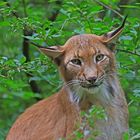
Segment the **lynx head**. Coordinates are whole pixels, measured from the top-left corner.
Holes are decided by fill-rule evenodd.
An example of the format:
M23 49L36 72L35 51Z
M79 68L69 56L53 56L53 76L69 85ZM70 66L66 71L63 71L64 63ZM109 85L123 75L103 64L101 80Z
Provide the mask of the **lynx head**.
M105 34L105 35L98 36L93 34L89 34L77 35L72 37L61 47L54 46L49 48L41 48L39 49L47 55L47 56L51 57L58 66L61 74L66 84L67 82L69 86L72 85L78 86L84 89L94 89L99 87L104 84L106 80L111 74L115 72L115 68L114 53L115 46L114 41L122 31L124 26L125 21L125 19L123 23L120 27L115 30Z

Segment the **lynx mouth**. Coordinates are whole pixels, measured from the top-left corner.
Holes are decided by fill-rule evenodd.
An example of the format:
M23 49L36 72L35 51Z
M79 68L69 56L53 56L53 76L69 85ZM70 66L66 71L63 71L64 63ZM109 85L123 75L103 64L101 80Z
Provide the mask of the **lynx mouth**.
M98 88L102 83L98 84L82 84L80 85L84 88L89 88L87 89L92 88Z
M92 83L85 81L81 81L83 80L79 81L80 86L84 88L90 89L94 88L92 89L97 88L103 84L104 80L102 80Z

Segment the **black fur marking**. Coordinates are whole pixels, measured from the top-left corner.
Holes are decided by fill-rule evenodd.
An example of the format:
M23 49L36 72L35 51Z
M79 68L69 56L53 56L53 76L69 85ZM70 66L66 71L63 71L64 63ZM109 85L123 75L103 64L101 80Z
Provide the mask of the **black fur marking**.
M114 36L118 31L119 33L119 29L120 31L124 26L128 15L126 16L125 17L123 21L121 26L114 31L111 35L111 37Z
M109 49L113 52L115 52L115 43L108 43L110 44L106 44Z
M54 61L57 65L58 66L62 65L61 64L61 59L59 58L55 58Z
M115 97L113 88L111 88L113 87L109 85L108 84L107 89L109 92L109 94L110 92L112 96Z

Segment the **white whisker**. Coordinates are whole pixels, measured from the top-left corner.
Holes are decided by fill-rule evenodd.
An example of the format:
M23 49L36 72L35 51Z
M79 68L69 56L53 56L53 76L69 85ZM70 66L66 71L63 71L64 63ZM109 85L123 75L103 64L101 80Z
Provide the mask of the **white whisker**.
M66 82L64 85L64 87L69 87L73 85L78 85L79 84L79 80L73 80Z

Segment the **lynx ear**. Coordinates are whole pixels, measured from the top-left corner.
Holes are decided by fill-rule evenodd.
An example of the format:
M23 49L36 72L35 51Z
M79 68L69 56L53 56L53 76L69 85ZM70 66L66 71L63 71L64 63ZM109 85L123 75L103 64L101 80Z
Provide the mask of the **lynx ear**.
M49 57L53 59L54 60L58 57L62 55L64 52L65 51L61 48L56 46L51 46L53 47L44 48L46 47L41 47L38 49Z
M48 48L44 47L41 46L35 43L30 41L30 43L38 48L38 49L49 57L53 59L54 60L58 57L62 55L64 52L64 48L55 46L49 47Z
M114 43L117 38L121 33L124 27L126 19L127 19L127 16L126 16L123 21L121 26L116 29L105 34L101 36L101 38L102 42L107 43L105 44Z

